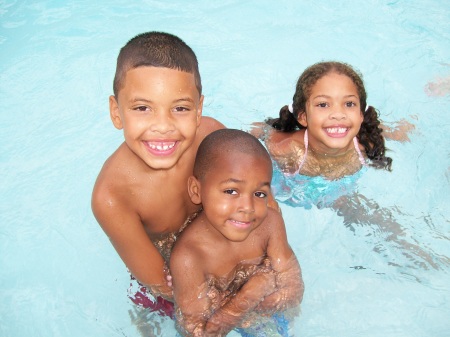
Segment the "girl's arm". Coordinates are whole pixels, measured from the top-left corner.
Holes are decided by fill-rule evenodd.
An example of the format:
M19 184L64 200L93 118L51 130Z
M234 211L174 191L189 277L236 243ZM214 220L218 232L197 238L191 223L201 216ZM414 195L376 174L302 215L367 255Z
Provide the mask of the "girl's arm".
M404 119L402 119L395 123L384 123L380 124L380 128L383 130L382 134L385 138L396 141L403 142L409 142L410 140L408 134L415 129L415 126Z
M253 123L250 131L249 132L257 138L264 142L267 149L272 159L284 170L295 171L297 163L299 162L299 157L304 151L304 141L303 143L304 130L291 131L291 132L278 131L266 123Z

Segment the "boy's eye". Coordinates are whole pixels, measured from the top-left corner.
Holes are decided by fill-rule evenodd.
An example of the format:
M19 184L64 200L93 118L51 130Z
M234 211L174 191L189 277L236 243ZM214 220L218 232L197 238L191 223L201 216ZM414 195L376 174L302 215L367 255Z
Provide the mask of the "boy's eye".
M173 109L177 112L179 112L190 111L191 109L187 107L183 106L178 106Z
M267 194L263 192L259 191L261 192L255 192L255 196L259 198L266 198L267 196Z
M148 110L149 109L145 106L138 106L132 109L137 111L144 112Z
M225 194L236 195L237 193L237 191L232 189L228 189L224 191Z

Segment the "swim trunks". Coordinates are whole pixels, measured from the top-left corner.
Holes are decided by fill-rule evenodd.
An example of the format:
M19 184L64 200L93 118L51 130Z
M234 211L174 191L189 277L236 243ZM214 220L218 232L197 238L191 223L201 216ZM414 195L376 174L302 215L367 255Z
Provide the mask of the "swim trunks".
M242 335L242 337L292 337L292 335L289 335L289 320L286 316L284 312L277 312L270 317L266 318L247 328L239 328L233 329Z
M159 296L155 297L149 289L136 280L134 276L130 274L131 279L130 286L128 290L128 296L133 303L142 307L148 309L152 312L157 312L162 316L167 316L173 319L175 315L174 308L174 303ZM199 215L202 210L201 209L190 216L189 216L181 227L177 232L168 234L160 237L158 239L152 240L153 243L165 260L166 268L170 258L170 254L177 238L186 227Z
M155 297L152 294L150 290L141 284L131 275L131 279L130 286L128 290L128 296L133 303L146 309L149 309L150 312L156 312L162 316L166 316L174 319L175 312L174 309L174 303L163 298L159 296Z

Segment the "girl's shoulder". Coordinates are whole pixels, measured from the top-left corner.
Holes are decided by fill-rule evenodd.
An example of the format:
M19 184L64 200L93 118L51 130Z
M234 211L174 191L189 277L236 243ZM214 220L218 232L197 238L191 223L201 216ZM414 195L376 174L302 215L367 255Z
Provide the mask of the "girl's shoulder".
M304 136L305 130L298 130L291 132L284 132L276 130L272 130L266 142L267 147L271 153L280 155L295 152L305 147L304 140Z
M292 131L290 132L285 132L274 129L272 129L270 134L268 138L273 142L287 142L285 141L293 142L297 142L301 144L304 144L304 137L305 129Z

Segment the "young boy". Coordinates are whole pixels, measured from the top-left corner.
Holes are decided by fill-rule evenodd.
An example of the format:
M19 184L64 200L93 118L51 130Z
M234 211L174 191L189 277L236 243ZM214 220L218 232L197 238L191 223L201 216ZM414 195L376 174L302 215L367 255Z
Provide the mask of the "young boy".
M202 117L203 96L200 76L196 56L189 46L177 37L166 33L150 32L133 37L120 51L114 80L114 96L109 97L110 117L115 127L123 130L125 140L104 164L95 184L92 197L93 213L132 275L155 295L172 299L172 289L167 281L164 266L177 235L188 217L199 210L200 206L191 201L187 189L187 181L193 170L194 160L199 144L207 134L224 126L213 118Z
M235 326L248 326L254 317L249 318L251 312L270 314L298 306L302 299L304 288L299 265L293 252L288 243L283 220L280 213L268 207L272 174L272 164L268 152L254 136L240 130L225 129L214 132L207 136L199 147L194 167L194 175L188 179L188 190L193 203L202 205L203 209L179 237L173 249L170 261L178 329L184 336L223 336Z

